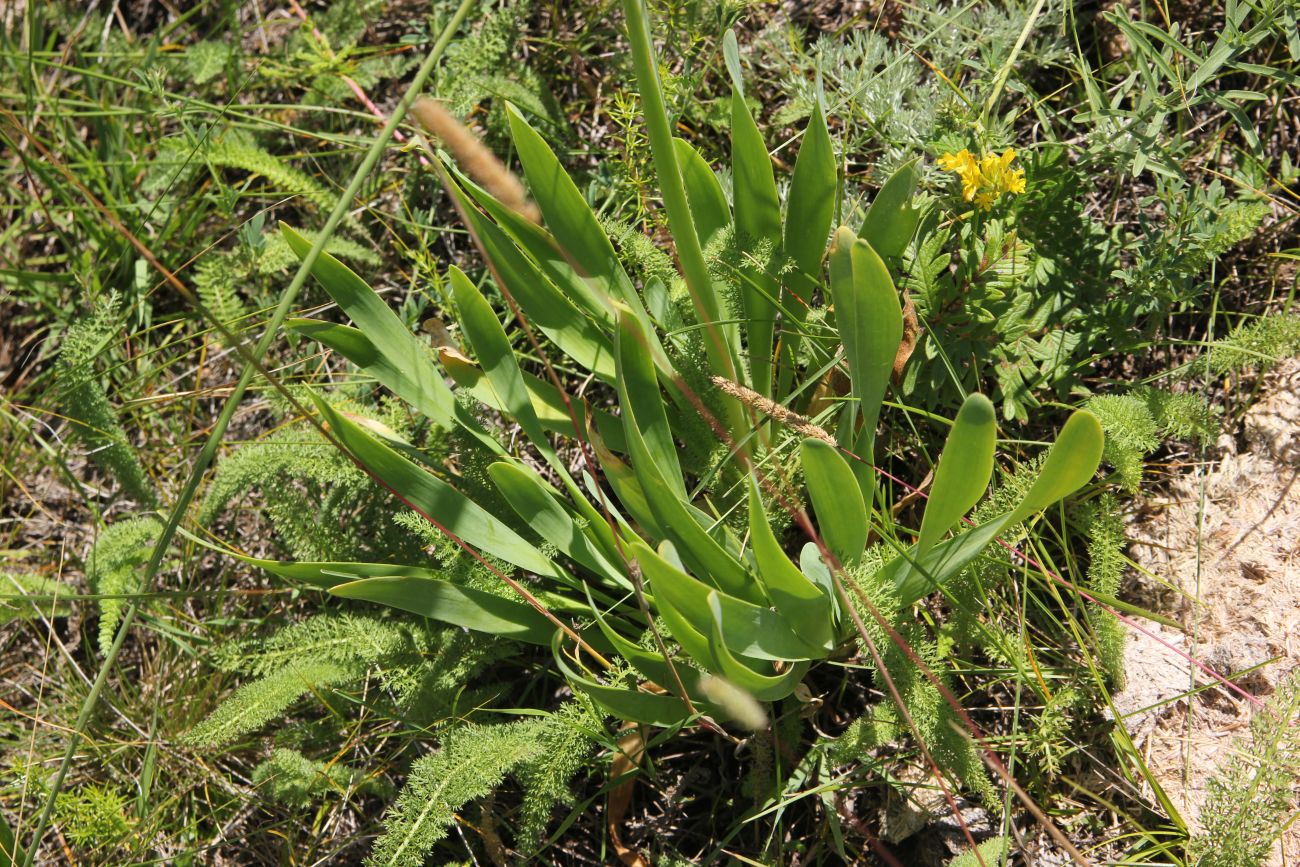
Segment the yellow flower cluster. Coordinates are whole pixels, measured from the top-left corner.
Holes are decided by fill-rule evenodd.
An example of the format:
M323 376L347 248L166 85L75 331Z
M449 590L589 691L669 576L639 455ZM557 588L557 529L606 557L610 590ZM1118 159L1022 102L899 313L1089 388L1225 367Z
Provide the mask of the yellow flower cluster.
M1011 169L1011 163L1017 158L1014 149L1007 149L1000 155L988 153L978 160L966 148L959 152L944 154L937 162L942 169L956 173L961 178L963 198L975 204L983 210L989 210L1002 193L1020 194L1025 191L1025 178L1023 168Z

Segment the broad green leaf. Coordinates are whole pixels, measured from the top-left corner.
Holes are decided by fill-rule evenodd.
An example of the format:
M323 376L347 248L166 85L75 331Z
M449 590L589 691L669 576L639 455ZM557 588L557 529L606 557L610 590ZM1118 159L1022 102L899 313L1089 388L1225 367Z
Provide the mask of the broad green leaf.
M571 398L568 405L552 383L522 371L522 378L530 397L534 412L545 431L575 438L587 427L587 408L585 402ZM438 352L444 368L459 389L469 392L483 405L501 412L509 412L480 366L462 355L453 347L441 347ZM596 427L611 449L621 452L625 450L620 419L599 408L591 415ZM570 406L577 417L577 428L575 433L575 420L570 414Z
M366 578L381 577L405 577L432 580L438 577L437 571L427 568L398 564L354 562L298 561L279 561L248 557L232 550L208 545L233 558L281 577L304 582L325 589ZM190 536L192 540L207 545L203 540Z
M836 448L821 440L809 437L802 440L801 455L808 491L823 539L832 553L846 566L857 562L865 549L868 532L867 510L861 491L856 484L847 484L854 477L848 464Z
M884 567L886 577L897 585L904 605L912 604L957 574L986 548L1000 533L1084 486L1094 475L1099 464L1104 440L1100 425L1095 416L1085 411L1077 411L1071 415L1049 452L1034 483L1016 508L952 539L937 544L918 561L913 550L897 557Z
M330 590L332 595L384 605L457 626L539 645L549 645L556 628L549 620L528 604L469 587L463 587L444 580L400 575L370 578L334 585Z
M720 663L720 673L733 684L749 692L759 701L777 701L789 696L800 682L810 666L808 660L791 663L784 672L767 675L757 671L734 656L727 646L723 626L723 612L718 591L711 591L707 600L710 614L708 640L708 648Z
M811 645L823 647L829 651L833 640L833 624L831 603L824 590L807 579L784 553L766 518L757 483L751 476L749 483L749 512L750 540L753 550L759 578L771 603L794 632Z
M313 393L312 398L328 425L332 436L365 468L406 503L441 529L451 532L468 544L528 571L568 583L575 583L556 564L541 554L536 547L460 492L381 442L361 427L336 411Z
M854 472L865 497L875 489L871 469L875 429L903 331L902 312L898 294L883 262L868 243L860 240L845 226L837 231L830 255L830 287L837 325L839 329L850 374L854 410L847 414L850 429L840 431L841 443L853 443L854 452L862 460L854 461ZM861 424L861 434L855 434L851 427Z
M550 233L509 207L502 204L458 170L451 164L448 168L454 179L452 183L469 194L523 251L527 253L568 300L611 333L615 316L613 300L603 286L597 288L594 283L583 278Z
M17 841L16 836L8 824L3 815L0 815L0 867L13 867L25 863L25 856Z
M551 448L535 412L512 347L495 311L465 274L454 265L449 268L449 281L457 307L459 324L500 402L548 461L563 467Z
M670 540L679 548L684 559L697 574L704 576L717 587L742 598L757 600L763 596L761 590L749 575L743 564L701 526L683 495L667 483L639 428L639 424L629 402L624 402L625 433L639 491L653 516L657 537Z
M619 318L619 329L616 341L617 361L617 387L623 415L624 435L626 441L629 427L634 428L644 442L657 470L677 496L685 500L686 491L676 446L664 407L664 403L647 348L644 329L634 317L625 311Z
M764 675L738 659L728 650L719 623L723 616L718 605L717 591L706 590L704 614L704 622L700 624L697 610L690 617L667 595L662 593L657 597L659 613L671 632L673 638L689 656L709 670L724 677L758 697L778 699L788 695L806 670L806 662L794 665L783 675ZM638 548L638 562L646 563L645 550ZM647 568L647 574L654 570Z
M911 203L918 177L915 159L902 166L887 180L868 210L859 234L881 257L896 257L901 255L914 234L920 218L920 212Z
M502 460L489 466L489 475L508 503L525 522L544 539L575 561L616 585L630 590L633 586L622 570L607 558L599 547L591 542L556 498L556 493L531 469Z
M599 437L589 435L589 440L605 479L632 520L650 534L662 538L664 534L659 526L658 520L650 507L637 475L633 469L609 450L601 441Z
M784 279L783 315L790 319L781 337L782 363L778 393L785 394L792 380L801 337L801 328L806 319L813 294L820 284L821 267L837 201L837 170L834 151L821 109L817 106L803 136L789 188L783 238L783 252L793 264L793 269Z
M655 694L638 690L611 686L600 683L581 673L570 663L560 644L560 634L557 629L552 645L556 663L562 674L574 689L585 694L617 719L665 727L674 727L687 722L692 716L684 701L676 696ZM710 705L695 705L700 712L708 713L714 710Z
M585 276L598 282L605 293L635 309L639 304L633 285L617 256L611 243L580 192L547 143L512 106L507 111L513 141L533 195L543 214L548 227L558 243Z
M500 229L485 218L466 200L462 198L462 211L504 287L526 315L529 325L534 326L552 340L557 347L581 366L607 382L613 382L614 370L611 342L595 323L573 306ZM464 196L453 187L454 194Z
M705 248L714 237L732 222L731 211L720 183L709 165L694 147L683 139L675 138L674 143L700 246Z
M672 553L671 544L661 545L662 553L654 551L637 540L630 546L661 612L668 605L674 607L702 639L708 635L710 617L708 601L709 592L717 592L723 613L722 628L727 645L732 652L756 659L792 661L822 658L826 652L794 632L778 614L766 606L752 603L715 589L686 573L669 559Z
M926 505L914 556L921 559L984 495L992 474L996 435L996 412L991 402L981 394L972 393L965 400L950 431L936 469L933 483Z
M766 241L775 247L781 243L781 218L779 200L771 160L761 133L739 91L732 90L732 162L735 223L741 243L752 246ZM750 360L751 383L755 391L767 396L772 394L771 368L779 286L775 278L755 264L744 268L740 281Z
M834 149L819 105L809 122L804 134L790 182L782 248L794 265L795 271L787 280L787 288L805 303L791 303L788 308L802 317L817 285L837 200L837 172Z
M616 652L635 667L638 671L652 682L675 692L679 681L693 701L702 694L699 686L701 675L699 670L688 665L676 663L671 667L661 655L629 640L614 629L593 599L590 610L604 636Z
M456 416L454 397L434 365L425 347L378 295L357 275L331 255L321 252L312 269L312 274L340 307L367 336L383 357L385 370L399 374L406 393L401 395L438 426L449 427ZM286 225L281 223L281 233L291 250L300 258L306 258L312 243Z
M1090 412L1082 410L1072 413L1050 449L1036 480L1020 504L1009 517L1009 523L1016 523L1073 493L1093 478L1100 460L1104 444L1104 435L1098 419Z
M825 595L831 600L834 612L834 618L837 623L842 619L841 600L835 586L834 578L829 567L824 561L821 550L816 543L809 541L801 548L799 563L802 574L811 582L820 588Z

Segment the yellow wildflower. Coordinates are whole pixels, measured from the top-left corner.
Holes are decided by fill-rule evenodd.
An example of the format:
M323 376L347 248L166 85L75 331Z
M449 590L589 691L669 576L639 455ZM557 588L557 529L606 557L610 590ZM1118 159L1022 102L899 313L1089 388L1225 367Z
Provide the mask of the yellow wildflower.
M973 201L980 186L980 167L974 157L966 148L955 154L944 154L939 161L940 167L947 171L952 171L960 177L963 187L963 197L969 201Z
M1014 149L1007 149L1002 154L986 153L978 161L966 148L958 152L945 154L938 161L940 168L956 173L962 181L962 197L983 210L989 210L1002 193L1019 194L1025 192L1025 178L1023 169L1010 167L1016 156Z

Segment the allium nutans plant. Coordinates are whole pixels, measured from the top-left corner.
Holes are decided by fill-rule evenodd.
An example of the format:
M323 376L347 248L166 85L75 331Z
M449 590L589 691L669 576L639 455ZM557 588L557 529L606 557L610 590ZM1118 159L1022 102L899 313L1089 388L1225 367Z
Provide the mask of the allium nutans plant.
M1095 474L1102 448L1100 425L1087 411L1069 417L1022 501L996 519L948 535L985 494L993 471L996 413L987 398L974 393L961 405L941 454L918 532L896 527L872 464L874 438L904 328L902 306L886 262L899 254L915 229L914 168L908 164L886 183L859 227L831 229L838 199L836 161L824 117L817 111L805 131L783 203L765 144L736 82L732 100L731 201L706 161L686 142L671 136L642 2L626 0L630 37L654 164L681 277L637 283L553 151L517 110L508 113L514 146L540 219L494 196L449 164L437 168L484 257L495 291L452 266L447 273L452 317L466 345L430 350L361 278L328 254L320 257L312 273L354 325L297 319L289 327L350 360L434 425L462 431L471 447L490 453L491 496L480 496L455 470L390 432L337 411L322 394L314 402L334 441L377 480L439 529L494 566L501 592L460 585L431 569L380 563L255 563L283 576L327 587L331 593L554 649L555 666L569 684L617 719L671 727L699 717L734 718L743 702L719 701L713 678L764 703L792 695L810 668L858 636L842 575L862 567L870 536L901 541L876 576L896 587L903 610L960 572L1003 530L1077 490ZM542 363L523 366L505 328L516 322ZM791 515L807 539L793 555L773 529ZM814 389L835 367L847 372L847 391ZM518 432L507 440L488 428L488 410ZM309 242L286 227L289 246L304 256ZM565 385L587 381L586 395L609 395L603 405ZM703 435L716 446L703 461L694 447Z

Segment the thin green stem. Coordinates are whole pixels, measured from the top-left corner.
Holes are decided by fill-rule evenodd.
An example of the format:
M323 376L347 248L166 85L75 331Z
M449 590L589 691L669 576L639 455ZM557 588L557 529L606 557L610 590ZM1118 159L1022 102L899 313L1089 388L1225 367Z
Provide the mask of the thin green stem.
M424 86L457 30L475 4L475 0L462 0L388 120L366 154L280 299L266 330L255 347L196 461L185 487L172 507L146 567L142 584L145 594L152 590L166 552L185 515L237 409L263 358L271 346L322 251L345 217L362 185L375 167L410 105ZM22 865L30 867L49 822L55 801L63 785L90 717L102 693L115 660L137 615L137 605L133 603L126 608L112 644L101 662L91 688L80 709L66 750L45 800Z
M993 110L1014 64L1025 44L1043 10L1046 0L1038 0L1032 12L1026 22L1011 52L999 70L992 89L984 108L984 116L986 120Z

